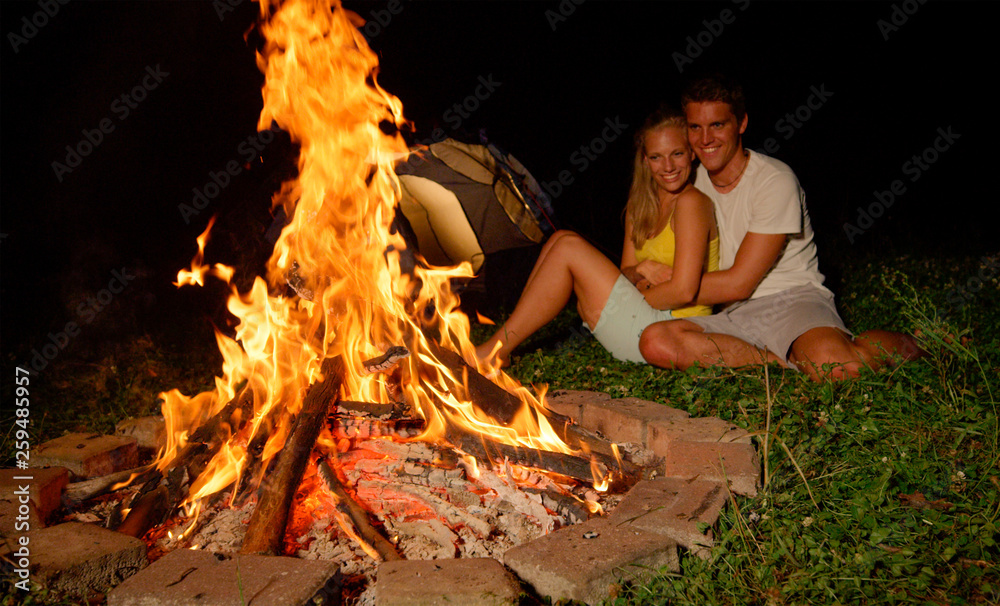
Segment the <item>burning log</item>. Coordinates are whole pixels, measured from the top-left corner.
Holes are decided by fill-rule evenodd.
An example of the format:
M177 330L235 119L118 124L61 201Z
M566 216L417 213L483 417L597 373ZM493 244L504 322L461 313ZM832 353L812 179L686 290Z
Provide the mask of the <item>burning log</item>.
M455 428L449 428L448 439L471 454L492 459L497 458L489 455L492 448L500 458L507 458L518 464L545 469L587 482L593 479L590 460L574 456L539 450L527 450L499 443L482 436L469 434ZM440 347L435 347L433 352L436 358L458 376L465 376L468 389L467 396L478 408L503 425L509 424L523 405L520 399L492 382L465 362L460 355ZM573 448L581 448L590 453L604 474L610 469L619 469L614 486L621 490L641 479L641 469L616 457L610 443L573 424L569 418L549 411L532 411L536 414L544 414L561 439Z
M382 561L400 560L402 558L396 550L395 546L379 533L370 522L367 513L347 492L334 471L323 456L317 463L318 472L328 489L337 496L338 500L337 508L350 520L359 536L377 552Z
M466 363L459 354L436 345L431 340L433 356L459 378L467 377L466 382L468 391L467 396L475 405L501 425L509 425L523 405L521 400L492 382Z
M344 367L343 360L338 356L324 361L322 367L322 379L310 387L302 405L301 410L271 473L262 481L258 502L248 526L241 553L251 554L278 555L281 549L290 505L308 462L309 455L320 432L331 401L337 399L343 381Z
M74 505L108 492L115 488L123 488L135 482L147 482L156 472L152 464L136 468L117 472L107 475L69 484L63 492L63 498L68 502ZM116 485L126 483L121 486Z
M202 425L189 437L185 446L178 451L170 462L161 469L163 474L178 466L187 466L195 455L204 453L210 443L215 442L216 447L221 446L221 442L218 438L219 430L224 424L237 430L252 416L253 394L249 386L245 386L237 397L233 398L215 415Z
M366 373L385 372L391 371L399 361L409 356L410 352L405 346L392 346L381 356L362 362Z
M547 470L586 483L592 482L594 478L594 469L589 459L573 455L536 449L521 448L490 440L483 436L449 430L448 439L457 447L481 460L493 461L506 459L513 464ZM608 466L600 462L595 462L597 472L602 476L607 476L609 471ZM628 484L634 484L639 478L629 475L622 479Z
M288 416L286 408L280 406L274 406L260 424L246 448L246 456L239 475L236 489L234 493L233 502L235 506L242 506L252 491L254 478L258 475L265 447L274 429L286 420Z
M502 425L508 425L523 405L520 399L494 383L466 363L460 355L437 346L433 352L437 359L459 377L467 376L468 397L477 407ZM570 418L550 411L543 411L550 424L562 440L573 448L583 448L603 456L607 461L616 459L609 443L574 424Z
M171 500L167 486L162 485L136 498L123 522L116 530L127 535L140 538L153 526L163 521L172 508L169 504Z

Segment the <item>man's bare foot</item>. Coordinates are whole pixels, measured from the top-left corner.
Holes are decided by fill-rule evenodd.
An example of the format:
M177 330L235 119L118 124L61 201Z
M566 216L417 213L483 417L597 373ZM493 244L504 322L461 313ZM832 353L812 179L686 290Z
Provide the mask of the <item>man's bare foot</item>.
M953 333L943 334L928 334L926 337L921 329L914 330L914 340L918 342L922 341L926 344L936 344L943 354L945 350L956 347L967 348L972 341L971 337L965 336L958 336ZM918 357L923 357L930 354L926 350L920 349L922 355Z

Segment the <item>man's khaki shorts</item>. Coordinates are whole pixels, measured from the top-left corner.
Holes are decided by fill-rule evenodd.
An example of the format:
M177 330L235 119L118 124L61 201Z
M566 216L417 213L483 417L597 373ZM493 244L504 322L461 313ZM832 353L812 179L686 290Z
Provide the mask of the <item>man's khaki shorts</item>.
M723 334L739 338L759 348L765 348L787 361L794 341L800 336L813 328L834 327L851 336L835 308L834 296L830 291L811 285L803 285L771 295L736 303L714 315L683 318L704 328L706 333Z

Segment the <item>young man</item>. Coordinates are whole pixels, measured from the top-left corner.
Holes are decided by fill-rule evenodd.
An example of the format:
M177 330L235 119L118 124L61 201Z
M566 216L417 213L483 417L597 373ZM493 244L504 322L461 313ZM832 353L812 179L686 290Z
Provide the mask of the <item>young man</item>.
M714 201L721 236L720 271L704 274L696 303L725 306L717 315L660 322L647 327L640 340L640 351L647 361L660 367L684 369L694 364L721 364L734 367L771 362L798 367L816 380L855 377L863 366L877 368L899 356L910 360L922 354L913 336L876 329L854 336L846 328L835 307L833 294L823 286L824 277L818 270L817 252L802 190L792 170L782 162L743 148L742 137L748 123L741 87L718 75L693 82L681 98L687 118L689 141L701 164L697 171L696 186Z

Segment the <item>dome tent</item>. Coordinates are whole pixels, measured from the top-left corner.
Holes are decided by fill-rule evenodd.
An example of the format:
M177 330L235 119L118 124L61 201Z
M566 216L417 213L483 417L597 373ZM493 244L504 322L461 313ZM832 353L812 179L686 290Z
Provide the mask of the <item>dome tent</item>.
M402 189L400 208L415 236L419 253L432 265L454 265L467 260L478 273L490 253L538 244L552 228L550 202L534 178L517 159L491 144L470 144L451 139L445 139L413 153L408 160L397 165L396 170Z

